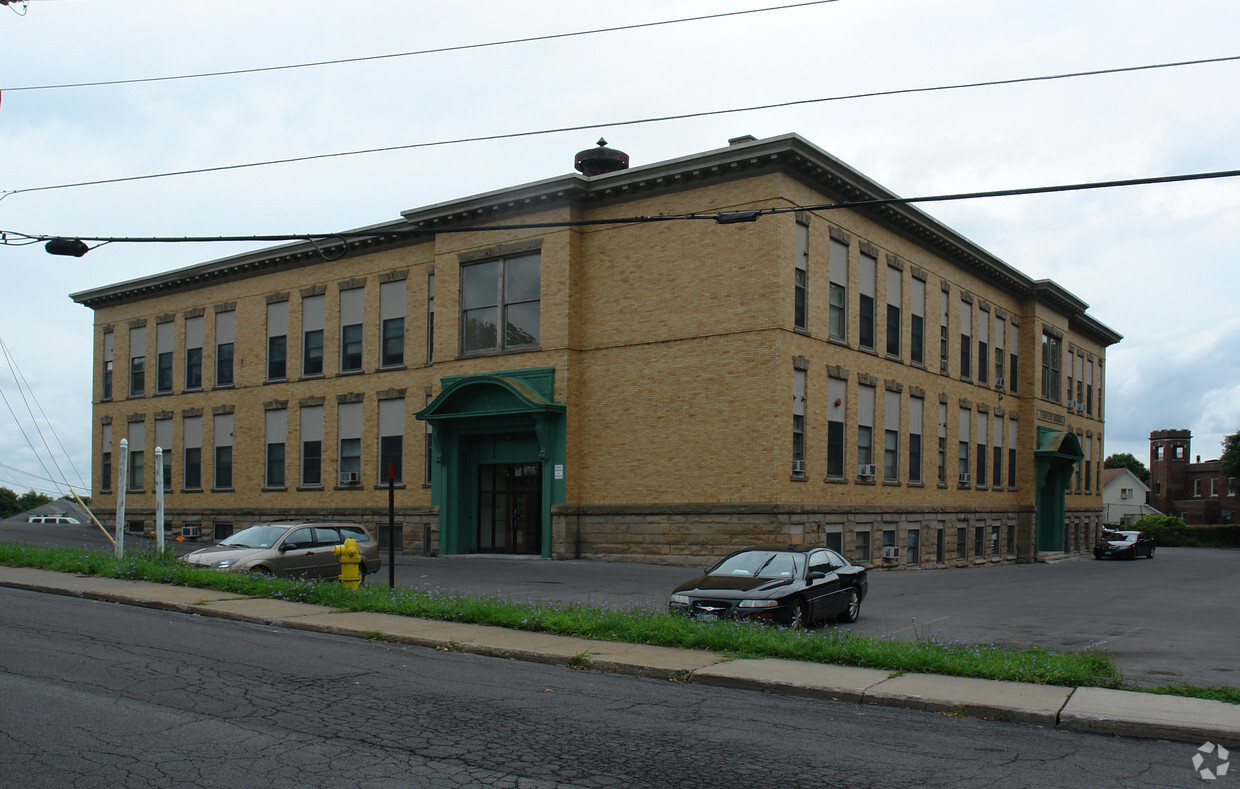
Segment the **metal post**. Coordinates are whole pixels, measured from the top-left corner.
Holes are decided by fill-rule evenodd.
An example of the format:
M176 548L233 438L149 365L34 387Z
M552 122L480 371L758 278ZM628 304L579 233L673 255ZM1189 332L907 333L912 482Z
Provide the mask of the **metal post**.
M124 524L126 491L128 483L128 444L127 439L121 438L119 446L118 490L117 498L115 526L114 551L116 558L122 558L124 551Z
M388 534L389 550L389 588L394 588L394 553L395 539L394 504L394 489L395 463L389 462L388 472L389 514Z
M156 499L155 528L156 552L162 554L165 550L164 508L163 451L161 447L155 446L155 485Z

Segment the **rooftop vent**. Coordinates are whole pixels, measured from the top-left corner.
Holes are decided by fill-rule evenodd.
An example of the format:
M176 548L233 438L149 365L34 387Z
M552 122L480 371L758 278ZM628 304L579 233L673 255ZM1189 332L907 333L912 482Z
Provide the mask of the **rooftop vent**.
M607 141L600 137L597 148L583 150L577 153L574 160L574 168L588 177L625 169L629 168L629 155L623 152L606 147Z
M751 142L754 142L758 139L752 135L748 134L728 139L729 145L734 145Z

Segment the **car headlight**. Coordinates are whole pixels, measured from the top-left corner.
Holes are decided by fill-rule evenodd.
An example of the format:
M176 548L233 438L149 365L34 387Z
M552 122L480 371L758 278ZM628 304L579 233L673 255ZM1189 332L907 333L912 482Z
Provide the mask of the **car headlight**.
M740 602L738 607L745 608L772 608L778 606L778 601L774 600L761 600L747 599Z
M675 604L690 605L690 599L687 595L679 594L672 594L670 597L670 602Z
M231 558L218 561L213 564L214 569L225 570L230 569L238 560L234 558Z

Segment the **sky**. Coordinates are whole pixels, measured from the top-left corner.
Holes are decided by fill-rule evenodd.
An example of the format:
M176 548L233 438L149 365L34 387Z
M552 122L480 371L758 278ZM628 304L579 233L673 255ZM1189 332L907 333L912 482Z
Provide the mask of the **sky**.
M32 0L0 11L0 230L36 235L129 237L325 233L397 219L400 211L570 173L573 154L604 137L638 166L725 146L732 136L798 133L899 195L911 196L1017 188L1240 169L1240 61L999 86L847 99L644 124L625 121L831 97L1239 56L1240 4L1230 0L1043 0L1037 3L997 3L990 0L842 0L718 19L330 66L95 87L28 89L70 83L127 80L346 59L559 34L776 6L774 0L667 0L431 3L397 0L176 3L165 0ZM1052 279L1089 304L1089 314L1125 337L1108 351L1105 453L1128 452L1147 462L1150 430L1190 428L1195 456L1218 458L1223 436L1240 429L1239 178L923 205L925 210L1034 279ZM54 479L84 486L89 481L93 313L67 294L263 247L253 243L139 245L114 243L77 258L49 256L40 245L0 248L0 486L56 492ZM580 130L72 188L42 187L321 154L582 126Z

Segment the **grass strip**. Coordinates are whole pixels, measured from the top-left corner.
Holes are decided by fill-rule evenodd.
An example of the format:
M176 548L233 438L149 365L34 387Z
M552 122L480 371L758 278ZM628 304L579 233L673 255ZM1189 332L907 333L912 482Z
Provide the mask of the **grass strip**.
M130 553L119 559L108 553L76 548L48 548L0 542L0 564L123 579L149 581L321 605L351 611L364 611L491 626L606 641L708 650L744 658L777 658L879 669L1077 687L1125 688L1240 703L1240 689L1175 685L1158 688L1130 688L1109 655L1095 650L1055 652L1039 648L1016 650L996 646L944 642L924 637L910 641L856 634L833 628L802 631L738 621L703 622L657 610L616 610L603 606L568 603L532 603L454 593L369 586L350 591L341 584L222 572L189 565L173 554Z

